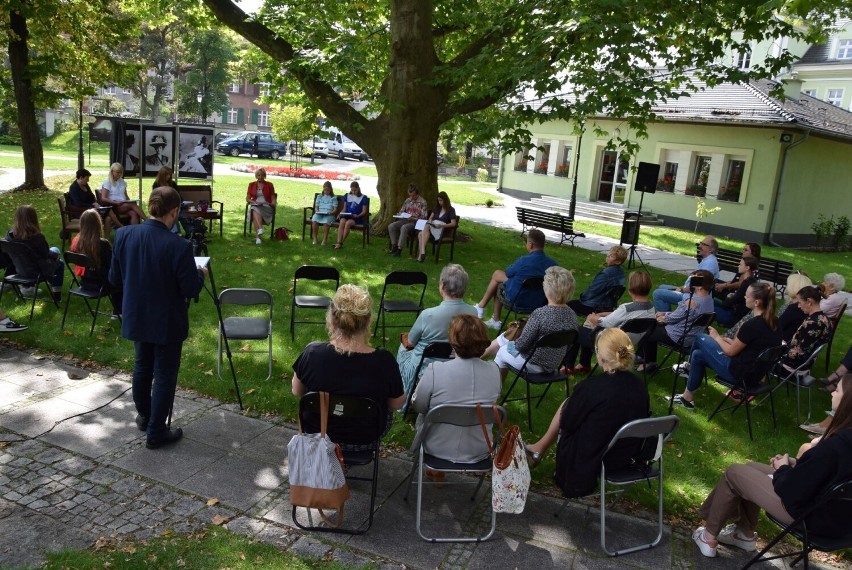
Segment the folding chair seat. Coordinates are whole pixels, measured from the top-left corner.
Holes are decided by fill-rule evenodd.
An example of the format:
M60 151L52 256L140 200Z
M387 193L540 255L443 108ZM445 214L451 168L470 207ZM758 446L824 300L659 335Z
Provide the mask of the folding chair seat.
M836 316L832 319L830 319L832 325L832 329L827 344L825 366L825 371L829 371L829 365L832 345L839 323L847 308L847 303L844 303L840 308Z
M425 416L421 432L421 438L409 478L404 499L407 503L415 473L417 478L416 528L419 536L424 540L432 543L445 542L479 542L491 539L496 529L496 514L492 507L490 529L486 534L478 536L465 536L433 537L425 535L422 528L422 509L424 484L423 477L425 469L445 473L455 473L480 475L470 500L474 501L486 474L492 473L493 459L489 456L479 462L465 463L458 463L441 459L425 452L432 429L438 424L449 424L462 427L480 426L480 420L476 405L459 405L443 404L430 409ZM497 423L494 408L482 406L483 421L487 424ZM500 422L506 423L506 411L502 407L496 406ZM496 437L493 445L496 450L498 444ZM457 484L465 484L467 481L461 481ZM444 485L451 484L444 481Z
M516 302L522 295L537 291L541 291L543 296L543 277L529 277L524 280L516 296L512 299L508 299L505 308L507 312L501 324L498 334L502 331L510 320L511 313L515 313L516 317L522 314L530 315L536 309L544 305L534 306L522 306Z
M79 233L80 229L80 219L71 219L66 208L66 202L64 196L58 196L57 200L60 216L61 229L60 230L59 236L62 242L61 251L65 251L65 245L66 241L71 239L74 233Z
M376 502L381 440L387 417L377 402L369 398L329 394L329 413L327 434L332 442L341 445L347 481L367 481L371 483L369 515L355 527L332 527L315 525L310 519L304 524L297 515L297 506L292 506L292 517L295 524L303 530L308 530L358 535L366 533L372 525ZM316 426L319 430L320 402L320 393L310 392L300 398L299 407L299 424L309 434L307 426ZM368 465L374 464L371 477L353 475L348 468ZM355 451L346 449L345 445L358 446L359 450ZM355 421L360 429L352 429Z
M102 313L99 309L101 301L104 297L110 298L110 284L103 279L99 280L100 285L98 290L84 289L73 268L77 266L84 268L87 275L98 275L100 269L93 259L85 254L65 251L64 256L65 263L71 276L72 282L67 295L61 325L63 330L72 296L82 298L92 316L92 323L90 329L90 336L92 336L98 314L110 316L115 313ZM95 301L95 306L93 310L90 301Z
M420 378L420 373L425 361L430 360L448 360L452 358L453 349L449 342L432 342L424 349L419 362L415 370L413 383L408 395L406 403L403 412L403 419L406 419L412 399Z
M777 428L772 385L766 382L751 386L738 378L731 382L717 376L716 381L728 388L727 392L708 419L711 420L718 412L730 409L732 414L741 406L745 407L750 439L754 440L753 436L751 416L751 401L761 395L766 394L770 400L773 431ZM785 348L780 345L765 349L758 355L755 365L762 374L767 374L772 367L780 358ZM734 403L728 407L722 408L728 398L734 398Z
M852 548L852 525L847 525L842 531L841 536L830 537L812 532L808 530L807 522L813 513L830 505L846 505L847 513L852 507L852 477L847 477L844 481L838 482L817 498L805 512L788 525L784 524L767 512L767 517L782 529L774 538L742 568L746 570L756 563L794 556L796 557L790 565L794 567L802 560L804 570L809 569L809 553L814 550L821 552L831 552ZM799 540L802 544L801 549L783 553L783 554L766 557L767 553L782 539L789 534Z
M230 288L222 291L219 296L220 309L227 311L228 305L243 307L263 307L262 316L242 316L230 315L222 319L219 329L217 348L217 375L222 379L221 369L223 349L232 365L233 354L230 348L230 341L267 341L267 348L260 350L256 349L240 350L239 354L256 353L267 353L268 374L265 380L270 380L272 373L272 321L273 299L271 293L265 289L243 288ZM234 374L235 388L239 397L239 388Z
M773 393L779 389L782 385L787 387L789 393L789 384L794 384L796 389L797 411L797 418L796 425L800 425L804 423L808 423L811 417L812 409L812 390L815 379L810 373L810 371L821 351L827 347L827 343L817 346L804 363L792 371L786 369L781 363L780 359L771 369L769 375L770 379L775 378L778 383L772 390ZM801 420L801 391L804 388L808 392L808 412L805 420ZM766 395L757 405L761 405L769 395Z
M59 310L60 305L53 295L47 279L39 272L38 276L33 278L21 276L17 273L11 274L7 272L4 276L0 288L0 300L2 300L3 292L8 288L14 289L19 299L24 300L21 287L34 289L29 319L32 320L35 304L38 297L37 293L40 285L44 284L48 297ZM23 243L0 239L0 251L8 256L17 268L30 266L29 260L35 259L35 254L29 246Z
M660 543L663 533L663 451L665 442L669 439L679 426L679 417L672 415L662 417L633 420L621 427L608 444L601 461L600 482L600 537L602 549L610 556L618 556L655 547ZM611 552L606 543L606 523L607 495L618 497L623 494L627 487L634 483L646 481L650 484L653 479L657 479L657 535L652 542ZM607 455L619 442L629 438L643 439L640 455L631 466L622 470L607 471L605 464ZM622 487L613 491L607 491L607 485ZM566 499L556 517L570 500Z
M296 309L309 309L326 311L330 305L333 294L339 287L340 275L336 267L305 265L298 268L294 274L293 287L293 296L291 306L290 324L291 340L295 338L295 323L314 324L325 325L325 320L319 321L296 321ZM334 281L334 289L331 295L298 295L298 285L300 280L307 281Z
M568 394L568 376L560 370L561 365L571 348L577 341L577 330L561 330L544 335L536 341L533 349L519 370L509 366L509 370L515 374L515 378L500 403L502 405L508 402L526 400L528 413L528 424L531 431L533 429L532 421L530 385L545 385L546 387L539 397L536 407L540 405L551 385L556 382L566 382L566 398ZM554 371L532 372L527 369L536 351L544 348L564 348L563 358L560 364ZM526 384L526 397L508 399L514 388L519 378L524 380Z
M426 273L419 271L394 271L386 276L379 306L379 311L374 328L373 334L375 337L381 320L382 332L382 347L386 342L386 328L404 328L411 325L386 325L386 314L407 313L413 313L416 318L423 309L423 303L428 277ZM392 295L401 289L415 289L414 295L408 299L393 299L388 297L389 287ZM417 291L419 287L419 298L415 302Z

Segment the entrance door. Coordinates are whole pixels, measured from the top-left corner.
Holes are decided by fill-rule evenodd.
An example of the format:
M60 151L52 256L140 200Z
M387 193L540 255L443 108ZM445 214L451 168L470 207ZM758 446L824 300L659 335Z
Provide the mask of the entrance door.
M625 199L629 163L625 160L620 158L618 151L606 150L601 150L600 161L600 168L598 184L597 200L617 204L623 204Z

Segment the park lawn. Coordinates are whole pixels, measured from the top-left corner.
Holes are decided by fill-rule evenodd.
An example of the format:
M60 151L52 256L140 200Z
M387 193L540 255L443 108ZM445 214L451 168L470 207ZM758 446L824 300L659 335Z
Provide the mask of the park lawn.
M294 268L304 264L328 264L340 268L343 281L368 287L377 306L385 274L396 269L423 270L430 276L424 306L433 306L440 302L436 284L441 266L429 261L421 265L408 258L394 259L385 255L386 238L373 236L367 249L362 249L357 234L338 251L299 240L303 207L310 205L317 185L272 177L280 196L277 224L296 230L289 242L265 241L260 247L242 233L246 176L216 176L214 197L225 202L224 238L214 232L209 245L214 277L218 291L228 287L259 287L269 289L275 297L273 379L266 381L265 359L240 354L244 346L233 346L234 360L247 414L279 414L284 420L294 421L297 404L289 389L293 362L307 342L326 339L321 315L316 315L317 325L299 325L294 341L288 334ZM756 441L748 440L743 411L706 420L723 393L713 381L698 394L698 411L677 411L682 425L667 447L665 509L673 524L695 525L698 506L729 464L749 460L762 461L778 452L794 452L807 438L795 425L795 399L779 390L777 399L778 431L772 434L768 408L761 407L753 415ZM88 318L81 303L73 303L64 330L57 334L62 315L49 304L39 304L31 328L5 340L94 366L104 365L130 372L133 360L132 345L121 338L118 323L100 319L93 337L88 336ZM190 307L191 330L183 351L180 386L221 400L236 401L231 377L216 377L216 311L209 295L203 292L200 302ZM506 266L523 253L523 241L517 232L462 221L462 231L471 241L457 245L455 261L467 268L471 283L466 300L475 304L494 269ZM29 202L37 208L47 240L57 245L58 215L55 198L70 182L62 176L47 180L52 192L9 193L0 195L0 227L8 227L15 207ZM816 253L767 248L766 256L787 258L816 276L835 269L849 276L848 253ZM550 245L546 251L563 266L575 270L579 293L602 266L602 256L582 249ZM565 395L557 385L533 412L534 431L525 424L526 409L519 403L508 404L510 419L520 424L525 438L532 442L540 436ZM667 228L642 228L642 243L689 254L701 236ZM668 409L663 397L672 391L672 374L666 369L649 383L653 414L664 415ZM537 491L559 493L551 481L556 462L551 452L533 474ZM413 424L397 420L385 445L403 449L411 444ZM852 338L850 326L842 323L835 340L830 369L837 366ZM652 490L639 484L628 493L629 500L648 509L655 504ZM617 236L617 226L581 221L579 230ZM814 391L814 420L820 420L830 403L826 394ZM683 276L649 268L654 283L681 283ZM400 319L401 328L388 330L387 349L397 351L398 333L410 326L411 320ZM15 318L26 320L26 306L7 299L2 307ZM142 181L143 197L148 195L151 179ZM739 248L739 243L722 239L723 247ZM764 522L764 536L773 526ZM138 184L130 181L131 192ZM816 372L823 375L822 364Z
M186 570L208 570L212 568L226 568L234 570L340 570L351 567L335 561L305 557L282 551L278 548L211 525L206 529L186 536L173 534L149 541L134 542L126 541L100 541L95 549L47 554L48 561L41 568L48 570L115 568L125 570L147 570L151 568L182 568ZM372 568L374 564L368 563L359 568Z

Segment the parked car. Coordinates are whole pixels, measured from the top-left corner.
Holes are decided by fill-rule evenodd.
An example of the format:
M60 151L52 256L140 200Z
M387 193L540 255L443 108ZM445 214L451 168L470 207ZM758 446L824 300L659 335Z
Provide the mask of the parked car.
M322 158L328 158L328 153L327 146L322 142L318 140L314 141L305 141L300 145L295 141L290 141L289 146L289 154L294 155L299 154L304 157L316 156Z
M286 153L286 146L284 143L274 140L271 134L267 133L250 131L243 131L232 137L224 140L217 145L216 149L219 153L236 157L242 154L250 154L254 153L255 138L257 138L257 149L256 154L260 157L268 157L276 160Z
M328 154L343 160L347 158L352 158L363 162L367 156L365 152L353 141L347 137L338 129L334 127L326 129L330 136L322 142L326 144Z

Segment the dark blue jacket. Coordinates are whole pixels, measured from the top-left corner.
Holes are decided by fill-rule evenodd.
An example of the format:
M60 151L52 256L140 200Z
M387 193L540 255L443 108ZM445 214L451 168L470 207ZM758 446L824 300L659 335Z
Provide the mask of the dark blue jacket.
M109 278L112 284L123 287L122 318L122 336L126 339L157 344L167 344L184 341L188 334L188 313L187 300L197 296L203 287L204 275L195 265L190 242L170 232L165 225L154 219L148 219L142 224L122 227L116 232Z
M523 308L533 309L545 305L547 300L542 291L523 293L516 301L516 296L520 292L522 284L527 277L543 277L549 267L557 265L556 261L545 255L542 250L535 250L519 258L504 271L508 278L504 285L504 290L508 300L515 301L517 305Z

